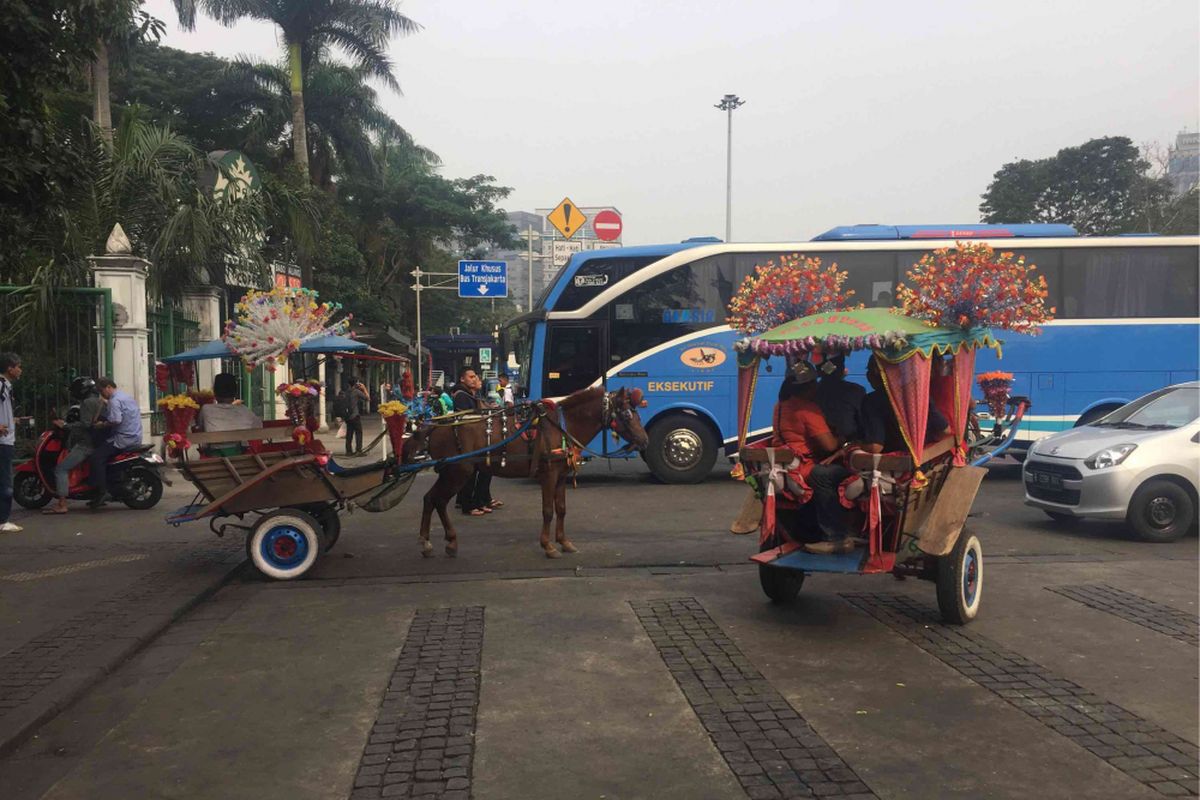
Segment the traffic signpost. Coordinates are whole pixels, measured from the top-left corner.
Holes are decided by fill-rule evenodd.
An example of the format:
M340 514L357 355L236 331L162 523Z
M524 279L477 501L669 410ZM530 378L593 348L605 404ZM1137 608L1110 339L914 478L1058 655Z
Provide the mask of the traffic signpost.
M551 224L564 238L569 239L584 226L587 221L587 216L568 198L564 198L550 213L547 218Z
M623 225L621 217L618 213L610 209L605 209L595 215L592 226L597 238L602 241L609 242L618 240L621 236Z
M504 298L508 297L507 262L497 261L459 260L458 265L458 297L463 298L481 298L485 299Z

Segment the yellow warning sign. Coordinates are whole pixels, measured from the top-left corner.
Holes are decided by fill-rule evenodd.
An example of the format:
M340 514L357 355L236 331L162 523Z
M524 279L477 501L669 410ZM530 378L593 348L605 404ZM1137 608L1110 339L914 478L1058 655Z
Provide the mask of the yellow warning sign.
M586 224L587 216L568 198L564 198L558 205L547 217L549 221L565 238L569 239Z

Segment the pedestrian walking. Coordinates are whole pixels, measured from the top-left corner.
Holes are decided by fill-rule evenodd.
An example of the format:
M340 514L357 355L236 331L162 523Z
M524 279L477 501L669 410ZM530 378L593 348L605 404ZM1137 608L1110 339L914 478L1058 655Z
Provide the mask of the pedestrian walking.
M338 396L335 413L341 417L346 427L345 442L345 452L348 457L362 450L363 433L361 416L366 410L369 399L366 388L361 382L357 382L352 378L348 378L345 382L342 392Z
M15 448L15 429L13 396L13 383L20 378L22 370L20 356L12 352L0 354L0 533L20 533L24 528L10 521L13 495L13 464Z

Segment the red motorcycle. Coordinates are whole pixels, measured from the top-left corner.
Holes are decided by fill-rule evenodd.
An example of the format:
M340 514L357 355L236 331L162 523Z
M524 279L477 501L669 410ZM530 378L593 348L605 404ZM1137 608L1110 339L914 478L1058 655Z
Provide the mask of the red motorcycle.
M158 454L151 452L154 445L146 444L134 449L116 454L108 461L108 490L113 499L122 502L131 509L144 510L154 507L161 499L164 480L161 473L164 462ZM33 457L14 468L13 499L24 508L35 510L45 506L55 497L55 467L67 454L67 430L53 426L40 436ZM85 461L69 473L69 500L86 500L94 497L95 489L89 483L90 463ZM72 412L78 415L78 409L73 407Z

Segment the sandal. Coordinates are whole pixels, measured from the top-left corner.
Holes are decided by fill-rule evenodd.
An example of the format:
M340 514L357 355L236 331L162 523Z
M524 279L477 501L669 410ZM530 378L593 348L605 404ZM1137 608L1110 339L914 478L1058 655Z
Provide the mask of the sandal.
M67 514L69 510L67 509L51 508L47 508L40 511L44 515L58 515Z
M488 507L492 509L498 509L504 506L506 504L502 501L498 500L495 500L490 503Z
M474 509L468 512L463 512L471 516L483 516L488 512L483 509Z

